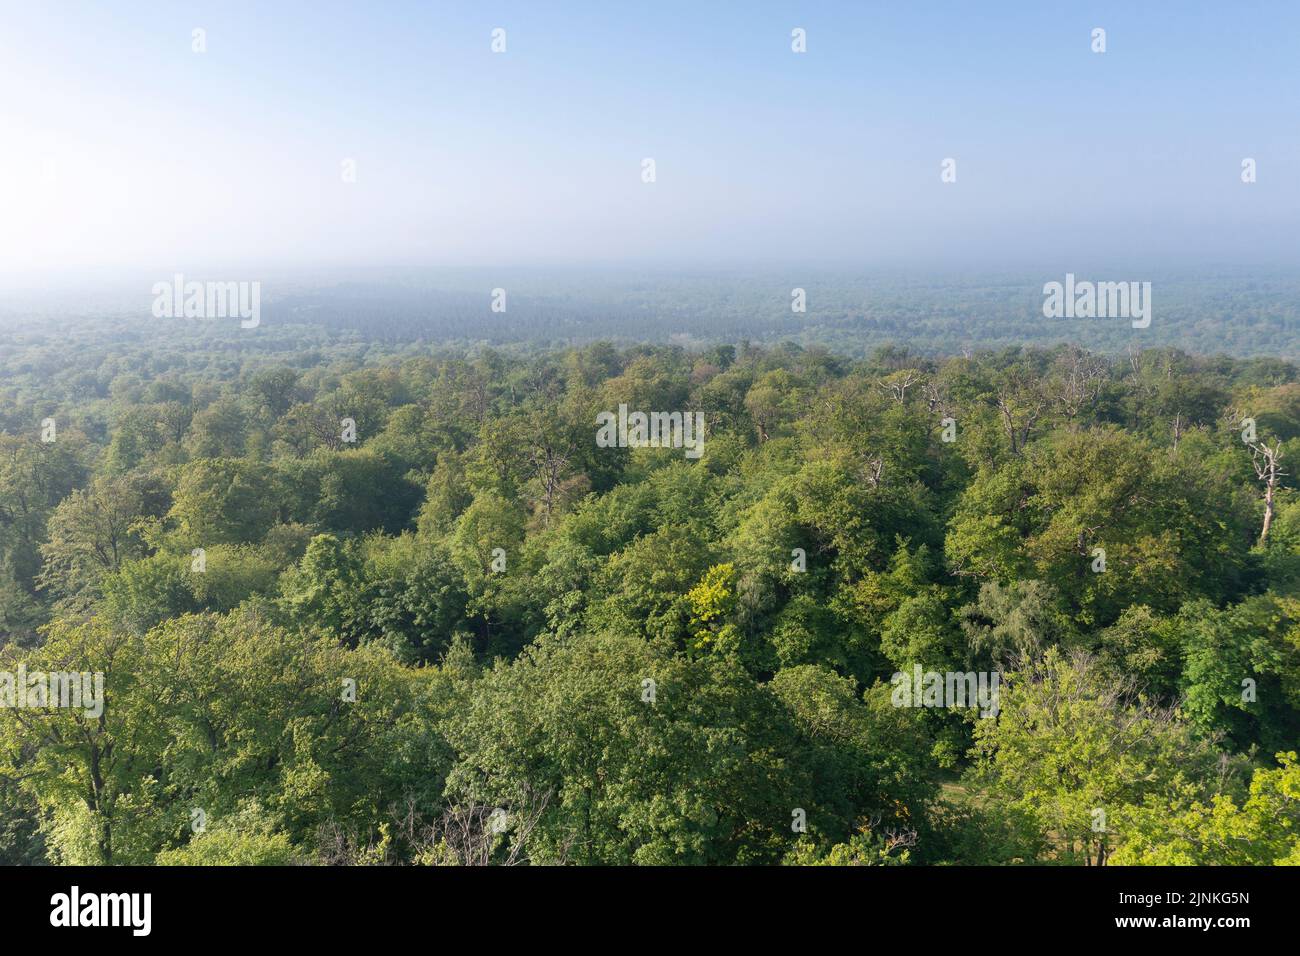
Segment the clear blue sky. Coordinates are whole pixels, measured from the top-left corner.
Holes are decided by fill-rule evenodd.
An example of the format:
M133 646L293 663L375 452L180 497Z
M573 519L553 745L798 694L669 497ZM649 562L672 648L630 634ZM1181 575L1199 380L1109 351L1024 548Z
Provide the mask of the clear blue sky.
M815 3L420 3L412 2L24 3L0 9L0 274L9 276L91 269L202 270L230 264L277 265L835 262L945 267L1088 264L1295 263L1300 176L1300 4L1235 2ZM1242 158L1258 160L1258 183L1240 183ZM807 29L808 53L790 52L793 27ZM957 183L940 183L940 161L957 159ZM1108 31L1105 55L1089 49L1094 26ZM507 30L507 53L490 52L490 31ZM194 27L207 30L207 53L190 51ZM640 182L644 157L657 161L657 183ZM342 183L340 163L356 159L357 183Z

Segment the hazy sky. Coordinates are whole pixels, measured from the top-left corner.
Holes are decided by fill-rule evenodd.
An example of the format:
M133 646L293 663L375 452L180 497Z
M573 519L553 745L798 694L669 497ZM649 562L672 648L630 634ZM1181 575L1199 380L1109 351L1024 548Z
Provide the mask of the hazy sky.
M1300 3L1011 3L469 3L363 2L77 3L0 2L0 277L149 270L162 274L301 265L824 262L931 266L1035 264L1064 271L1079 262L1294 264L1300 195ZM1258 160L1258 183L1240 182L1244 157ZM1107 53L1091 52L1092 28L1107 29ZM794 27L807 30L807 54L790 51ZM957 183L940 183L940 162L957 161ZM506 53L490 51L492 29L506 29ZM657 182L641 182L645 157L656 160ZM191 51L195 27L206 29L206 53ZM356 183L343 182L343 160L356 160Z

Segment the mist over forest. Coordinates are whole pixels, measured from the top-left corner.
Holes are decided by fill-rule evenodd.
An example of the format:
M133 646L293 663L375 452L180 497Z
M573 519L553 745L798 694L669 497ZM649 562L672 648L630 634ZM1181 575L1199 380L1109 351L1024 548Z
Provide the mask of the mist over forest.
M262 282L262 335L240 337L237 324L214 319L169 320L163 337L149 310L148 282L52 285L37 291L0 295L0 351L21 344L76 343L93 347L150 341L158 348L205 340L223 341L240 350L288 352L319 335L334 343L371 343L388 348L409 344L468 349L478 346L559 347L595 342L676 344L691 350L721 342L790 343L825 347L846 357L861 358L882 345L897 345L923 355L952 355L979 348L1036 347L1071 344L1110 354L1156 347L1176 347L1193 353L1296 358L1300 350L1300 275L1288 271L1233 268L1144 276L1152 282L1154 314L1149 328L1137 329L1118 318L1045 319L1043 285L1067 274L1047 270L961 274L804 268L685 270L536 268L389 270L346 279L313 273L286 273ZM508 307L500 313L485 307L495 287L507 291ZM805 293L805 310L792 311L792 290Z

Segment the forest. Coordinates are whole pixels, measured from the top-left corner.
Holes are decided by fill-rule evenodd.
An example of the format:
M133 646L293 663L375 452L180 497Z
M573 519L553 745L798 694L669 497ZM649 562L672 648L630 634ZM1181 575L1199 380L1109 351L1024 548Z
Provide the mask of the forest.
M290 364L300 361L290 344L303 349L344 342L389 350L416 344L427 351L526 348L552 350L604 342L626 347L649 341L668 342L699 351L717 343L747 341L771 347L787 341L857 359L867 359L875 349L902 343L919 355L935 357L982 349L1073 344L1115 356L1138 344L1145 348L1179 348L1195 354L1300 359L1300 281L1293 270L1208 268L1198 271L1148 270L1155 292L1155 317L1136 342L1127 321L1044 319L1045 283L1062 280L1068 269L959 272L780 266L764 269L733 267L712 269L606 267L389 269L329 275L309 270L270 274L264 284L264 325L257 340L231 338L201 324L172 325L159 337L157 321L141 305L139 287L155 281L69 284L65 289L0 296L0 362L8 339L23 347L12 354L36 358L35 348L50 342L54 361L66 360L68 340L121 355L124 343L149 343L151 364L170 343L197 338L235 352L282 347ZM491 289L507 292L508 308L490 311ZM1128 272L1079 268L1080 274L1107 278Z
M13 706L14 684L0 685L0 862L36 864L647 864L925 865L1300 864L1300 504L1289 467L1300 428L1300 375L1283 359L1195 355L1164 347L1094 353L1076 345L971 349L948 357L881 344L859 355L811 344L449 346L367 342L281 325L257 348L145 335L106 341L8 331L0 343L0 665L7 675L102 674L102 707ZM598 420L621 408L701 417L700 453L597 441Z

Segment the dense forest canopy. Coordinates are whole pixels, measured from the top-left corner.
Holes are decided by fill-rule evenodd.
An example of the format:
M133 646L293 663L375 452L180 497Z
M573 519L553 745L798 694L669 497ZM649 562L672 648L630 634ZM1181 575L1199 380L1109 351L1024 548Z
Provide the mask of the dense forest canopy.
M1074 345L955 350L948 326L933 325L935 347L843 350L796 344L425 346L416 340L285 325L159 341L145 329L111 342L94 323L61 332L11 328L0 339L0 647L6 672L103 674L104 708L0 708L0 860L72 863L1299 863L1300 517L1288 453L1300 431L1297 367L1277 358L1198 357L1121 330L1126 347L1091 352ZM597 416L621 409L702 415L703 451L598 444ZM952 706L931 674L997 684L994 707Z

